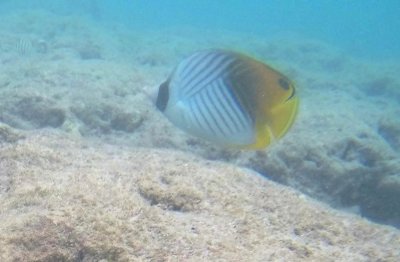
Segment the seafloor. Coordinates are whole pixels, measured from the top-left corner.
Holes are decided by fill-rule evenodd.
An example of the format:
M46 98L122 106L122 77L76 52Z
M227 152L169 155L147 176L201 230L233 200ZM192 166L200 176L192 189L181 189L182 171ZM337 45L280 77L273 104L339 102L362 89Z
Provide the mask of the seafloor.
M39 10L3 16L0 25L0 232L0 261L125 261L140 260L163 261L277 261L400 261L400 148L400 64L361 60L323 43L288 35L273 39L227 32L199 31L187 27L161 31L131 30L115 24L99 26L81 17L60 17ZM234 49L251 54L277 67L296 81L301 102L299 117L288 135L264 151L244 152L219 148L185 134L172 125L155 107L152 100L158 86L182 58L194 51L211 47Z

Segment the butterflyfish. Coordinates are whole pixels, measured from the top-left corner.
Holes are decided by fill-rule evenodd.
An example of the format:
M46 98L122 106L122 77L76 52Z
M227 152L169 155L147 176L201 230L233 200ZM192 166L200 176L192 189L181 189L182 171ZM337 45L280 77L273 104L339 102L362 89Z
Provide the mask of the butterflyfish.
M262 62L241 53L223 50L206 50L197 52L182 60L176 67L167 80L160 85L156 102L157 108L174 124L190 134L220 145L244 149L262 149L284 135L292 125L296 117L299 101L293 82L286 76Z

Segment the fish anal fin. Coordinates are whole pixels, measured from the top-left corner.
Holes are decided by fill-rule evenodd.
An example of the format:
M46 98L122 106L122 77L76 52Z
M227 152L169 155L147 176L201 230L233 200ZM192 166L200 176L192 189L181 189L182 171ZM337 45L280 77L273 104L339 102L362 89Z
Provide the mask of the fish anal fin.
M262 149L266 147L271 144L274 139L273 135L270 129L265 123L266 122L259 122L256 124L256 128L255 141L254 143L247 146L246 149L251 149L253 150Z

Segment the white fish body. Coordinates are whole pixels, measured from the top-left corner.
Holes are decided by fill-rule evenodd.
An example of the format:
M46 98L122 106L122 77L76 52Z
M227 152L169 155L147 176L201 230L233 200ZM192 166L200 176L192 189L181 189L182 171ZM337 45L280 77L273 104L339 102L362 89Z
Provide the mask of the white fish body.
M209 50L195 53L182 61L175 69L167 81L160 86L156 105L172 123L191 134L219 144L240 147L260 148L270 143L273 138L284 134L293 121L297 106L297 99L294 95L294 90L286 78L278 72L251 58L229 51ZM277 112L286 119L276 121L272 121ZM282 105L286 100L291 100L288 105ZM275 131L280 132L274 135Z

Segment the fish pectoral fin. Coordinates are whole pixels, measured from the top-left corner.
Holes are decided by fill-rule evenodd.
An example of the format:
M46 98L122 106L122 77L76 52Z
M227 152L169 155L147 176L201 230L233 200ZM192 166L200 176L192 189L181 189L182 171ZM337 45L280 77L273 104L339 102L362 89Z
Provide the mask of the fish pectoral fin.
M283 104L277 106L268 112L268 124L275 138L281 138L289 129L292 125L297 114L299 101L298 98L294 98L287 101Z

